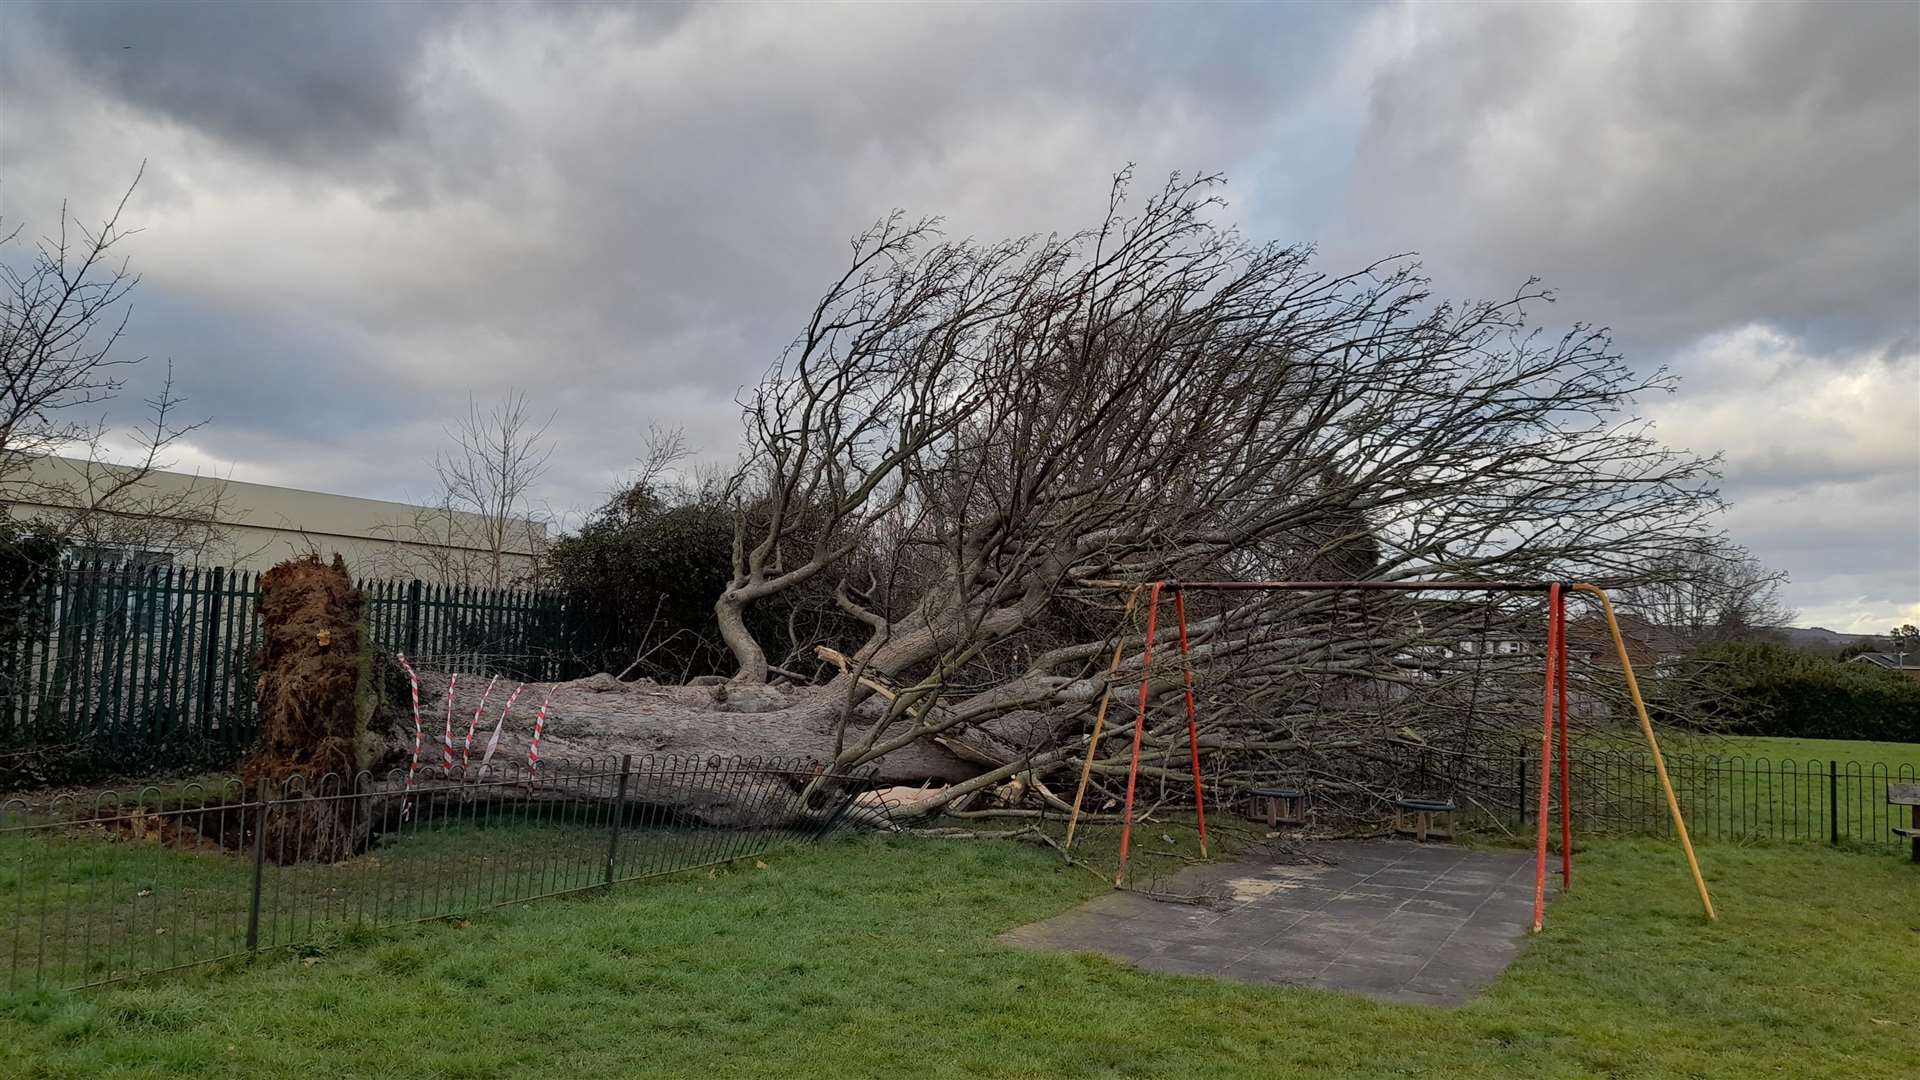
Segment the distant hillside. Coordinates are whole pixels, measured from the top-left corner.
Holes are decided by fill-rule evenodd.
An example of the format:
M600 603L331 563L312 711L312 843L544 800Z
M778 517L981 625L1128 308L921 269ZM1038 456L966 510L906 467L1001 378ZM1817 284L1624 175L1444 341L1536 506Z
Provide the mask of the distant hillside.
M1785 635L1788 643L1791 647L1810 650L1836 652L1850 645L1866 642L1876 642L1880 640L1880 635L1843 633L1820 627L1799 628L1795 627L1780 627L1777 632Z

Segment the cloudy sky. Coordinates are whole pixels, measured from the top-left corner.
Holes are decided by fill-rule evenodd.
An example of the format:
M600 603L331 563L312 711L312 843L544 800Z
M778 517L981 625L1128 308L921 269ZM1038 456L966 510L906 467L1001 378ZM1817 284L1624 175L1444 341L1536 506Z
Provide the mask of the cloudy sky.
M1803 623L1875 632L1920 613L1920 6L1877 5L869 6L163 5L0 6L0 217L44 227L63 199L95 218L148 162L128 217L144 230L127 249L142 274L127 350L173 360L196 412L211 417L178 464L247 480L389 498L423 496L448 417L517 386L559 417L547 497L556 510L587 509L639 455L649 425L682 426L709 459L732 456L737 395L789 340L849 235L891 207L945 215L950 233L992 236L1090 225L1115 168L1226 172L1233 216L1256 238L1317 242L1330 269L1415 250L1449 295L1502 295L1536 274L1559 293L1549 318L1609 324L1634 363L1684 374L1680 393L1644 404L1668 442L1726 455L1727 530L1791 577Z

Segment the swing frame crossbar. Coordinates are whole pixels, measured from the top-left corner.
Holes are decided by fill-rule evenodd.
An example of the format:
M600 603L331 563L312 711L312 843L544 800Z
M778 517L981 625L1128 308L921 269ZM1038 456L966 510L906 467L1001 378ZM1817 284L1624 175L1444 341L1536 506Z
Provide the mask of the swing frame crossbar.
M1342 581L1135 581L1085 580L1081 586L1129 590L1123 619L1131 616L1143 589L1148 596L1139 699L1134 719L1116 887L1125 886L1146 717L1152 696L1152 660L1162 597L1170 591L1177 625L1200 851L1205 858L1208 846L1195 688L1184 599L1186 592L1294 591L1539 593L1548 597L1548 621L1544 681L1533 931L1543 929L1553 781L1559 781L1561 889L1571 889L1572 851L1566 622L1566 598L1576 592L1593 596L1603 613L1625 684L1664 793L1666 803L1707 920L1717 917L1613 608L1604 590L1592 583L1552 581L1365 580ZM1103 732L1114 681L1125 653L1126 634L1118 634L1069 818L1065 846L1070 850Z

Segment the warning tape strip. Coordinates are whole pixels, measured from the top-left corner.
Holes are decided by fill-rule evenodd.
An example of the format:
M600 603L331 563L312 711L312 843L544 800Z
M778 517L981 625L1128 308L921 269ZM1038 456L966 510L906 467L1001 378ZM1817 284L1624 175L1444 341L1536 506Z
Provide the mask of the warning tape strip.
M447 691L443 730L442 775L450 774L453 763L453 752L451 718L458 676L457 672L450 675Z
M498 675L491 677L484 690L478 706L473 715L466 733L461 758L461 766L464 770L468 765L475 732L493 688L498 679Z
M515 702L525 688L525 684L519 684L507 701L500 718L488 742L482 762L483 766L491 761L499 743L508 715Z
M410 795L417 769L422 742L422 727L419 703L418 678L414 670L408 662L404 654L397 654L397 660L409 678L415 734L412 756L405 784L401 815L403 821L407 819L410 809Z
M543 700L537 714L533 735L528 752L529 778L536 771L539 761L539 742L544 730L551 694L550 690Z

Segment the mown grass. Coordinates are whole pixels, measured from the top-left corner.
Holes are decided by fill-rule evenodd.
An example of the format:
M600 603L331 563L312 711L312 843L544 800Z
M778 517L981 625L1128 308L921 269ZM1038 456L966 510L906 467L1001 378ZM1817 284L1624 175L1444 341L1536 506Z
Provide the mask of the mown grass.
M587 899L549 901L452 922L342 935L303 950L98 992L25 996L0 1005L0 1075L26 1077L201 1075L211 1077L1261 1077L1909 1077L1920 1073L1911 991L1920 960L1920 870L1897 859L1805 847L1709 845L1701 852L1722 916L1707 926L1672 845L1649 841L1598 842L1582 855L1574 892L1555 902L1548 929L1482 1000L1448 1012L1291 988L1259 988L1143 972L1093 956L1028 954L995 943L997 932L1067 908L1105 886L1046 850L1002 841L943 841L898 835L831 842ZM1152 829L1139 838L1156 852L1183 846L1186 836Z
M1913 780L1920 771L1920 744L1737 737L1666 732L1661 743L1680 804L1695 837L1731 841L1787 840L1817 843L1837 835L1840 844L1862 850L1890 850L1905 842L1890 830L1909 823L1908 809L1887 804L1888 783ZM1670 827L1661 791L1644 743L1625 738L1576 740L1573 746L1576 827L1589 832L1661 833Z
M1774 762L1786 760L1824 764L1829 761L1885 764L1894 773L1904 764L1920 772L1920 742L1810 739L1723 735L1670 734L1662 736L1663 750L1724 757L1765 758Z
M246 948L253 873L251 852L179 848L95 824L0 831L0 990L69 987L223 957ZM591 808L543 806L526 813L503 811L481 820L451 818L386 834L372 851L336 864L264 864L257 937L263 947L295 944L352 930L476 912L496 905L601 885L607 876L608 833ZM772 832L654 828L631 822L621 830L613 874L620 881L745 853L795 838Z

